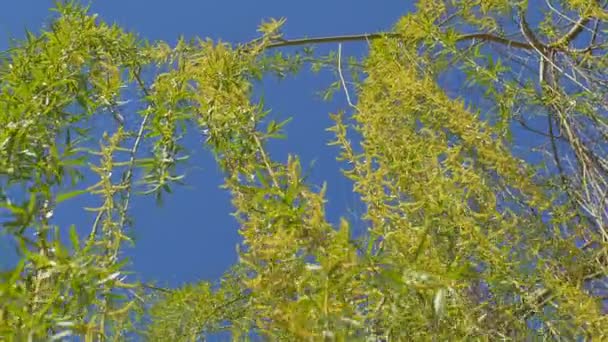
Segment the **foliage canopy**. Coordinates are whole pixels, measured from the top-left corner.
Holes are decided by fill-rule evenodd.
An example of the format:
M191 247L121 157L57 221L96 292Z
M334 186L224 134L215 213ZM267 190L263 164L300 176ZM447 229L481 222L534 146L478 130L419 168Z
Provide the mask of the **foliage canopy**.
M197 341L209 333L228 330L235 339L246 339L252 332L273 340L386 340L521 339L534 337L608 339L605 305L608 262L608 105L606 1L419 0L416 11L402 17L392 31L371 35L285 40L280 32L284 19L261 23L259 39L242 44L182 39L173 47L164 42L150 43L102 21L75 2L58 2L52 24L38 35L30 34L3 55L0 67L0 203L3 212L2 233L16 240L21 258L17 266L0 274L0 335L8 340L63 339L77 334L86 340L125 339L138 335L151 340ZM121 251L130 240L129 204L138 196L153 196L162 201L183 178L178 171L190 152L181 139L188 129L199 132L223 171L243 239L238 261L217 284L202 282L171 290L131 281ZM252 101L252 86L268 73L286 77L309 63L335 72L337 88L348 98L344 111L332 114L335 139L329 144L339 149L345 177L350 178L366 209L362 216L368 230L361 236L353 236L348 219L335 226L326 220L324 186L319 192L304 178L298 158L292 155L285 164L273 160L265 147L270 139L280 137L286 122L269 121L265 105ZM52 221L56 205L87 192L100 198L87 236L77 234L83 227L59 227ZM318 56L309 45L367 39L370 54L362 60L343 64L341 50L328 56ZM514 146L538 149L543 162L532 162ZM466 85L456 90L448 83L452 74L466 76ZM535 133L535 141L518 141L521 129ZM284 46L303 46L291 54L280 53ZM141 104L141 109L130 110L126 100Z

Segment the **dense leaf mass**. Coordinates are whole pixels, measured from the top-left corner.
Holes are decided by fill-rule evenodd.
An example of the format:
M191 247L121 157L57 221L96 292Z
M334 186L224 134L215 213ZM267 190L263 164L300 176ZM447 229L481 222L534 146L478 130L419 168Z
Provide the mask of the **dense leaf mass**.
M104 22L73 1L57 3L50 25L4 52L0 67L0 189L1 231L17 243L20 263L0 274L0 337L10 341L60 339L78 336L87 341L143 338L155 341L195 341L215 332L229 331L233 339L248 339L253 335L273 340L523 340L538 338L600 341L608 338L606 303L608 296L608 77L606 0L579 0L419 0L416 11L403 16L390 32L370 35L289 40L281 36L282 19L261 23L259 39L240 44L181 38L174 48L163 42L149 43ZM243 238L238 261L217 283L200 282L169 290L134 281L121 251L130 240L129 205L139 196L153 196L159 201L170 200L171 188L184 182L179 168L191 152L181 139L189 129L199 133L221 167ZM345 110L332 114L333 146L365 208L365 233L355 236L346 217L336 226L324 214L325 190L307 182L296 155L278 163L266 150L267 141L282 136L286 122L269 121L268 108L252 99L253 84L269 73L285 78L308 64L334 72L337 81L330 90L346 94ZM52 221L56 205L81 195L98 199L90 227L59 227ZM317 55L314 44L367 40L370 53L362 60L342 61L341 48L328 56ZM280 48L300 45L302 49L286 55ZM520 130L534 135L534 141L521 139ZM450 84L456 75L466 79L465 84Z

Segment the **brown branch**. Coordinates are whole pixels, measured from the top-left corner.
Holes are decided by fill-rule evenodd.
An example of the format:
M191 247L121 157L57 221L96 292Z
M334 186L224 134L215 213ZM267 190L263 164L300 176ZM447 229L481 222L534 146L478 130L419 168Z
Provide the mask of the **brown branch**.
M159 287L150 284L140 283L142 284L138 284L143 288L155 291L166 293L173 293L173 290L165 288Z
M600 21L596 19L592 32L592 36L590 42L587 47L580 49L567 49L567 52L574 53L584 53L591 52L595 49L599 49L603 48L603 44L595 44L596 38L597 40L597 35Z
M559 155L556 141L556 137L553 130L553 122L554 116L552 112L553 111L549 111L547 117L550 141L553 158L559 173L563 186L567 189L569 188L569 184L567 176L564 168L561 162L561 159Z
M239 301L244 299L248 297L248 295L243 293L241 293L234 298L213 308L211 312L206 316L203 322L203 327L206 327L209 323L209 321L221 311L238 302Z
M566 46L580 34L583 30L586 24L589 22L590 18L588 17L581 17L566 34L553 43L548 46L555 47Z
M458 37L457 41L464 41L468 40L477 39L498 43L505 45L528 50L532 50L534 47L530 44L522 42L512 40L490 34L486 33L475 33L473 34L469 34Z
M525 12L521 9L519 13L520 20L519 24L521 32L524 37L532 48L537 50L541 53L545 54L546 46L542 43L541 43L532 31L529 26L525 17Z
M271 43L264 48L268 49L293 46L299 46L313 44L336 43L363 41L375 40L382 38L398 38L403 36L401 34L393 32L381 32L377 33L369 34L349 35L333 36L306 38L302 38L287 40L279 40ZM470 34L464 34L457 38L457 42L477 39L528 50L532 50L533 46L527 43L516 41L486 33L474 33Z
M515 117L514 120L520 124L522 128L532 133L534 133L543 137L549 138L554 137L552 138L560 140L564 141L568 141L562 136L560 135L552 135L539 130L534 128L530 126L521 118Z
M264 47L267 49L277 48L281 47L298 46L313 44L336 43L345 42L362 41L373 40L381 38L397 38L401 36L400 34L391 32L380 32L380 33L352 35L330 36L323 37L303 38L276 41Z

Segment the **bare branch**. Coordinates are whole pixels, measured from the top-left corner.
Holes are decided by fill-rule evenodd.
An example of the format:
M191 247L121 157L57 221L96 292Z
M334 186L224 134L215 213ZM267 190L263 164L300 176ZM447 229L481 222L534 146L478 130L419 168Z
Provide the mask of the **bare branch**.
M545 45L539 41L530 28L525 17L525 13L522 9L519 14L520 20L519 26L523 36L534 49L539 51L539 53L544 54L546 49L547 49Z
M590 18L586 17L581 17L572 27L569 32L568 32L563 36L553 43L549 45L551 47L566 46L573 40L582 32L585 27L585 25L589 22Z
M338 55L337 59L338 67L338 72L343 89L344 90L348 105L353 108L357 110L357 107L352 103L346 83L342 72L341 59L341 52L342 44L338 44Z
M338 43L375 40L382 38L399 38L403 35L393 32L378 32L380 33L352 35L330 36L323 37L303 38L276 41L266 46L266 49L294 46L299 46L313 44ZM484 41L493 42L505 45L528 50L532 50L533 46L527 43L512 40L487 33L480 33L464 34L457 38L457 41L466 41L476 39Z
M570 31L561 38L556 41L555 43L551 44L551 46L559 46L563 44L559 42L560 40L568 37L568 35L573 34L578 35L578 33L572 31L580 27L581 31L587 28L585 27L586 23L580 25L582 20L584 20L584 18L579 19L578 21L573 19L562 13L550 3L552 2L548 0L544 0L549 8L559 16L574 24ZM573 37L568 41L572 41L575 37ZM566 45L570 42L567 42L563 45Z

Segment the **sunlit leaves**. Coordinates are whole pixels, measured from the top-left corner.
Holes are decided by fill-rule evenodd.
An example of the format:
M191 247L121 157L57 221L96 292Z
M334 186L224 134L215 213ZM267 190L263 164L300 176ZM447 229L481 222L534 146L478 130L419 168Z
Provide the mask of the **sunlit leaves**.
M102 22L72 1L57 4L58 17L39 35L28 32L24 40L8 52L0 68L0 164L2 227L17 243L20 262L0 276L0 336L61 339L78 335L86 340L123 338L146 307L151 322L143 329L150 340L196 340L211 332L230 331L235 339L253 332L272 340L333 340L524 339L533 335L574 339L586 335L602 339L607 319L587 285L605 274L605 247L601 241L603 207L597 196L605 190L605 90L602 73L606 64L602 29L595 29L596 42L584 49L574 49L555 11L543 13L542 40L556 40L545 47L561 57L552 61L563 77L556 83L517 67L515 60L530 68L529 56L540 53L517 36L506 38L512 11L526 2L494 0L440 1L418 1L418 10L400 19L391 35L375 36L366 59L348 61L354 76L352 117L345 110L332 115L334 140L328 144L341 150L338 158L366 210L357 218L366 230L354 237L355 224L343 218L334 225L325 218L326 186L314 187L304 175L297 155L282 163L265 148L270 139L283 138L289 120L269 121L266 103L252 101L253 86L270 74L285 78L310 62L313 70L336 70L336 53L318 57L311 47L292 54L270 49L280 46L284 19L264 21L259 27L260 37L244 45L181 37L176 44L139 42L135 36ZM185 180L182 167L191 152L181 139L192 129L202 137L202 145L212 151L223 173L243 240L238 249L239 262L216 284L202 282L172 290L128 282L123 253L130 226L129 205L137 194L152 194L159 200ZM525 110L552 114L549 132L524 126L552 142L561 140L554 159L578 157L569 169L572 180L549 169L542 172L511 150L518 137L512 125L526 122ZM57 204L76 201L87 194L97 199L93 221L84 234L71 225L68 232L52 223ZM568 0L560 6L584 18L605 18L599 5ZM455 92L445 81L456 74L467 78ZM338 78L324 95L345 90ZM498 56L489 44L500 45L506 53ZM91 184L84 184L84 173L97 177Z
M57 8L58 14L47 31L43 31L37 36L30 33L2 60L2 69L0 105L3 109L0 124L8 129L0 130L0 176L5 177L8 196L2 199L2 206L8 209L9 218L3 218L2 224L18 243L18 252L22 258L22 266L12 270L22 278L5 284L12 290L1 293L0 308L6 315L0 324L3 334L8 328L15 336L46 337L50 329L55 329L55 338L83 333L92 336L100 336L104 329L102 321L103 312L92 315L88 313L106 309L125 300L107 300L101 298L115 288L117 277L107 278L111 274L116 274L124 264L105 260L98 248L120 247L122 240L119 234L94 246L89 242L86 249L74 228L70 233L72 250L62 244L58 228L51 224L56 205L72 198L92 191L106 198L106 207L111 211L116 209L112 202L116 191L115 186L102 182L91 188L81 185L82 174L92 156L82 136L89 134L80 126L94 115L101 115L106 110L114 110L124 84L121 74L128 67L136 64L137 50L134 37L123 32L120 28L97 22L96 17L87 15L84 9L73 3L60 3ZM106 164L94 169L102 172L105 180L116 165L112 163L114 152L122 149L119 138L104 156ZM30 195L28 201L20 205L17 194L24 190ZM115 317L117 324L133 310L128 310ZM85 332L78 327L88 327ZM114 213L107 218L112 221Z

